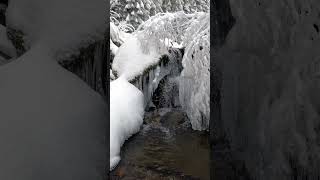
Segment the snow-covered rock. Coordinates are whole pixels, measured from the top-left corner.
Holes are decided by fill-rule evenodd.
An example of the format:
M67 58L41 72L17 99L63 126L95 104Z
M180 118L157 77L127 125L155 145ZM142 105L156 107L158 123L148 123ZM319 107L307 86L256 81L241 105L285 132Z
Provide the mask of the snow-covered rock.
M119 48L115 57L113 61L112 68L117 74L117 76L121 76L125 77L129 81L133 79L138 76L143 74L145 70L151 66L155 65L159 62L160 58L160 56L154 47L149 47L149 52L143 52L139 39L135 36L133 36L125 41L125 43Z
M144 108L144 98L142 92L138 90L135 86L131 84L124 77L120 77L110 83L110 171L117 165L120 160L120 149L124 142L132 135L138 132L143 122Z
M320 46L319 23L320 1L316 0L305 1L301 0L294 1L290 0L281 1L275 0L268 1L242 0L230 0L232 15L236 18L236 23L229 33L226 43L219 51L215 59L221 63L222 76L221 107L221 121L214 124L220 124L219 128L224 130L231 143L231 147L237 157L245 162L246 167L252 178L264 180L273 179L315 179L319 178L320 152L319 140L320 136L320 100L319 93L320 89L319 82L319 51Z

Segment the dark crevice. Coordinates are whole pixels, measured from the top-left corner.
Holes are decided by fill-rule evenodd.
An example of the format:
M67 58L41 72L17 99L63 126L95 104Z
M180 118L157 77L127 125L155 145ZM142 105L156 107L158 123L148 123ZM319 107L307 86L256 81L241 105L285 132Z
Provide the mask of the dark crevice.
M317 33L319 33L319 26L317 24L313 24L313 26Z

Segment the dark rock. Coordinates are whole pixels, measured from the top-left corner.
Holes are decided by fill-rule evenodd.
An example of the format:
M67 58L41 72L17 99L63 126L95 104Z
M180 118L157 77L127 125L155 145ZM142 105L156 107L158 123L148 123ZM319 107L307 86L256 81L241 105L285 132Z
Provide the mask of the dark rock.
M250 177L254 179L319 179L320 158L313 154L319 154L319 141L320 134L314 129L319 125L320 111L318 93L320 89L318 76L319 72L320 40L318 33L319 25L318 13L320 9L320 1L315 0L307 1L302 0L264 1L258 7L256 0L230 0L230 6L226 8L229 2L216 0L212 10L216 10L217 14L224 14L228 17L215 16L211 18L218 27L215 32L217 36L212 39L221 44L212 45L218 50L212 56L212 60L218 73L213 73L211 84L215 84L211 92L212 104L211 138L213 143L223 142L214 138L225 138L229 142L231 162L235 160L244 166ZM233 22L228 9L231 9L232 14L235 18L235 24L229 32L228 28ZM233 165L237 172L242 171L239 166Z

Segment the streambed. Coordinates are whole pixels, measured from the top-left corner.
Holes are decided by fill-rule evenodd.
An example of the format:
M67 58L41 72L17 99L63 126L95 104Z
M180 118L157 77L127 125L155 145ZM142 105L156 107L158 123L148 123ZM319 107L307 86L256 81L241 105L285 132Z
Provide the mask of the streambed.
M122 179L126 180L135 179L198 179L204 180L209 179L210 171L209 163L210 163L209 153L208 132L193 131L185 113L178 108L163 108L154 110L145 114L144 123L139 132L126 141L121 151L121 160L119 164L111 173L111 179Z

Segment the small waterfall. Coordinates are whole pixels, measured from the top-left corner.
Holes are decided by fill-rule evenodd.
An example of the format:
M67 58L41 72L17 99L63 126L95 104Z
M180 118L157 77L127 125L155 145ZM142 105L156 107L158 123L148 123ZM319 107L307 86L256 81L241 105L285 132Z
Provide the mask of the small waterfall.
M151 107L158 106L159 104L157 98L165 98L169 96L178 97L178 93L174 95L171 90L169 94L165 92L166 87L171 86L175 83L175 77L179 76L182 69L181 63L183 55L183 49L171 48L169 51L168 55L163 55L160 60L159 64L151 67L146 70L143 75L139 76L130 82L133 84L139 89L143 92L145 99L145 108L147 109ZM153 103L156 102L156 105Z

